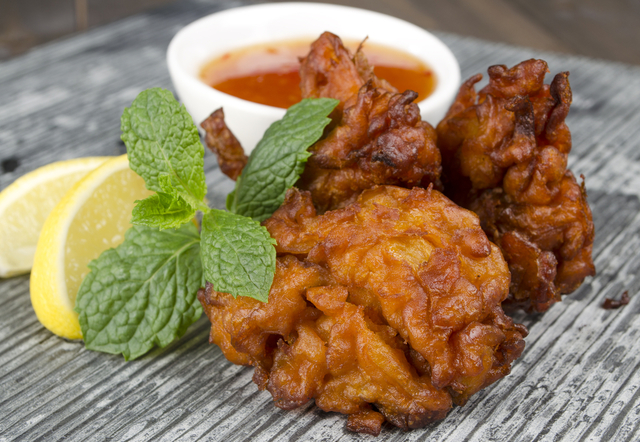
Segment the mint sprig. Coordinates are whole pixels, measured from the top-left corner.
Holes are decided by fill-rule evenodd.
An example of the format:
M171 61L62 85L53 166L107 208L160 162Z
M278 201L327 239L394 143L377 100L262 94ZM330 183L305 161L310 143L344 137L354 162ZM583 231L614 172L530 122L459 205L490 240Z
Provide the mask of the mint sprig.
M162 231L144 226L134 226L127 231L124 242L114 249L107 250L89 264L90 272L83 281L78 292L75 309L79 314L79 320L86 348L114 354L122 353L126 360L134 359L144 354L156 345L163 347L184 334L188 327L201 316L202 308L195 295L203 282L203 274L200 256L200 237L194 224L187 224L179 229Z
M288 109L283 119L272 124L251 154L247 164L238 178L234 192L227 199L227 209L237 214L250 217L260 222L270 217L273 213L284 201L286 191L295 184L303 171L305 163L311 154L307 149L321 137L324 129L331 121L328 117L340 100L325 98L318 99L305 99Z
M206 280L212 283L216 291L230 293L235 297L240 296L248 296L263 302L268 302L268 296L275 273L276 261L275 240L271 238L266 228L250 218L217 209L213 209L203 217L202 228L202 250L201 254Z
M203 165L204 150L197 129L190 116L169 91L153 88L142 92L124 112L121 120L122 138L127 148L130 167L144 179L147 188L157 194L136 203L132 216L132 225L120 246L106 251L89 264L90 272L81 284L75 306L87 348L115 354L122 353L127 360L136 358L158 345L162 347L181 336L203 311L195 295L207 279L217 291L267 302L276 267L275 241L260 222L267 218L282 204L286 192L298 179L310 154L306 149L320 138L338 101L330 99L307 99L289 109L282 120L273 124L253 152L233 191L227 198L228 212L209 208L204 202L206 187ZM201 236L192 221L198 211L204 212Z

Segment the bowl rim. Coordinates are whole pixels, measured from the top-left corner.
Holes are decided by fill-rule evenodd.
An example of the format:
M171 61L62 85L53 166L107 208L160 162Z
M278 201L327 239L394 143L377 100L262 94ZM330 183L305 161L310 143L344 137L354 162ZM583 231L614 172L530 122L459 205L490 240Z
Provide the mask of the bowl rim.
M311 10L315 9L334 10L337 14L341 11L389 21L423 34L429 44L437 48L442 59L437 69L431 60L412 54L428 64L434 70L441 69L448 74L445 79L438 75L436 86L433 92L423 100L418 103L421 113L425 113L450 104L457 92L460 84L461 76L459 63L449 47L432 33L421 27L396 17L370 10L347 6L324 3L298 2L285 2L281 3L267 3L234 7L215 12L199 18L188 24L179 30L170 41L167 51L167 62L171 77L178 76L181 81L185 81L193 88L199 89L203 93L239 110L256 114L269 118L279 119L286 113L285 109L253 102L236 97L217 90L203 82L199 76L195 76L182 66L179 60L179 46L185 38L209 21L230 18L237 15L254 12L268 11L289 10L298 8ZM392 45L377 41L375 43L394 48ZM214 57L214 52L209 58Z

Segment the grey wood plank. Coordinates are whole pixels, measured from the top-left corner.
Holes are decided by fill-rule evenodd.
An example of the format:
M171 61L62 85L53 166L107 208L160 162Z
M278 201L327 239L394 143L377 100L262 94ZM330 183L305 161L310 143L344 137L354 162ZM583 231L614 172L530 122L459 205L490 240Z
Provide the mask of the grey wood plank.
M598 275L542 316L514 315L531 329L524 355L514 364L512 374L474 396L466 406L455 408L442 422L407 433L386 425L378 440L428 440L439 441L480 440L637 440L639 435L640 389L640 298L640 125L640 68L626 65L521 48L439 33L460 60L464 78L497 63L512 65L531 56L547 59L553 72L570 69L575 102L568 120L575 144L569 162L577 175L584 172L596 228L594 254ZM0 281L0 441L8 440L231 440L373 440L344 430L345 416L319 411L312 403L293 411L278 410L267 392L259 392L251 380L252 370L228 363L217 347L208 344L208 322L203 316L181 340L128 364L118 357L86 351L80 343L58 339L40 326L30 307L27 276ZM180 27L202 15L243 2L192 0L176 4L159 11L137 16L38 49L0 65L0 159L17 158L20 164L15 171L0 174L0 190L24 173L51 161L87 155L116 155L125 151L119 140L119 115L141 89L155 85L172 89L163 58L169 40ZM220 208L233 183L221 174L212 155L206 154L205 167L211 204ZM621 310L605 311L600 307L605 297L618 297L623 290L629 290L632 302Z

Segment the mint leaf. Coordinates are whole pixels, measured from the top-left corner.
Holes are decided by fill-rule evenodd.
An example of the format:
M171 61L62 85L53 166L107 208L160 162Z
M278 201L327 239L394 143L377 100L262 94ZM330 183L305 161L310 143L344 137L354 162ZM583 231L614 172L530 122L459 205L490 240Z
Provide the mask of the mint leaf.
M216 291L228 293L234 296L247 296L264 302L268 302L268 295L274 277L276 262L275 240L271 238L266 228L250 218L216 209L212 209L209 213L204 215L202 225L202 244L201 255L206 280L213 284Z
M121 120L122 139L126 146L131 169L143 178L148 189L157 192L167 192L167 186L160 183L161 177L191 206L203 210L207 209L203 201L206 191L206 186L203 166L204 148L201 142L197 128L185 108L176 101L171 92L160 88L153 88L142 91L129 107L124 110Z
M226 198L225 205L228 211L233 212L233 207L235 199L235 190L232 190L227 196Z
M234 194L227 199L227 209L237 214L247 216L259 221L267 219L283 203L286 192L298 179L310 154L307 149L320 138L326 125L331 121L328 116L340 101L321 97L320 99L306 99L288 109L283 119L272 124L251 154L247 164L237 181Z
M183 198L161 192L144 200L136 201L136 205L133 210L131 223L135 225L143 225L158 228L162 230L166 229L177 228L193 219L195 214L195 209L186 202Z
M137 225L145 225L162 229L177 228L193 219L196 214L197 209L189 204L171 185L170 178L166 175L161 175L158 180L160 187L165 191L140 201L136 201L136 205L133 210L131 223Z
M147 353L155 345L163 347L184 334L188 327L201 316L202 309L196 295L203 282L202 267L200 257L200 241L196 227L192 224L187 224L177 230L160 231L146 226L133 226L127 231L124 242L116 248L103 252L99 258L89 263L90 272L83 281L78 292L75 311L79 313L79 320L86 348L115 354L122 353L127 361Z

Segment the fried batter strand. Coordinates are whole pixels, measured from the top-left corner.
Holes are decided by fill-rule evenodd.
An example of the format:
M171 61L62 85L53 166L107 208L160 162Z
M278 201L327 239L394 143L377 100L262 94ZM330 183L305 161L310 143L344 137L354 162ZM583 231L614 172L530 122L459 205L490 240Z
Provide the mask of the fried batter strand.
M312 153L298 187L310 191L315 205L320 212L344 207L353 202L361 191L380 184L397 185L410 188L419 185L438 184L441 170L440 155L435 143L435 131L428 123L421 120L418 106L413 101L418 97L414 91L400 93L387 82L377 78L360 48L354 57L343 45L340 38L326 31L312 45L310 53L300 61L301 88L303 97L327 97L339 99L341 103L332 115L334 122L325 137L309 149Z
M205 141L210 150L217 156L219 167L223 173L233 180L237 179L248 160L240 143L227 126L224 120L224 113L222 107L212 113L208 118L201 123L201 127L206 131Z
M301 60L300 73L301 81L300 86L303 98L334 98L340 100L339 109L350 99L355 96L358 91L366 82L371 81L373 86L394 93L399 92L385 80L377 78L362 49L364 42L358 47L355 56L345 47L338 36L329 32L324 32L317 40L312 43L309 54Z
M324 32L319 38L312 43L309 54L300 61L301 92L303 98L334 98L340 100L339 109L341 109L345 102L357 94L358 90L364 85L365 81L356 67L351 53L342 43L339 37L329 32Z
M522 353L527 330L504 315L500 303L508 296L509 270L498 248L489 242L476 215L457 206L433 188L409 190L392 186L383 186L364 191L353 205L317 216L310 193L291 188L283 205L264 224L277 242L277 268L268 303L216 292L209 283L198 296L212 324L210 340L219 345L228 359L235 363L255 366L254 382L271 393L277 406L286 409L295 408L314 398L320 409L349 414L348 429L378 435L384 419L401 428L416 428L444 417L453 404L463 405L474 393L509 373L511 363Z
M475 84L483 77L479 74L464 82L456 99L445 118L437 127L438 143L443 159L445 193L459 204L476 212L488 237L500 247L508 263L512 275L509 302L534 311L544 312L564 294L573 292L586 277L596 273L591 256L594 233L591 211L588 205L584 185L580 186L567 168L567 157L571 149L571 134L565 122L572 99L567 72L557 74L550 85L543 84L548 69L545 61L531 59L509 69L502 65L489 67L489 84L476 95Z

